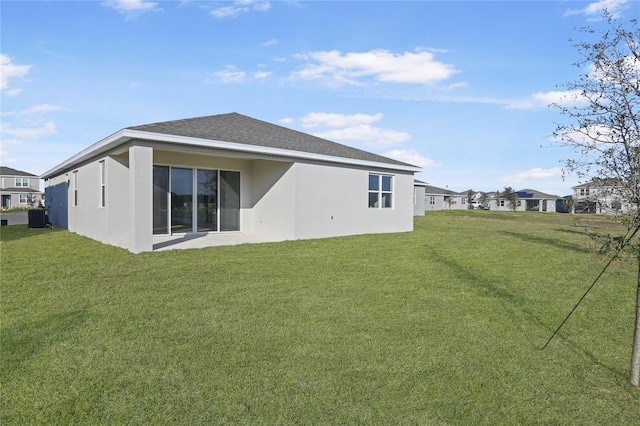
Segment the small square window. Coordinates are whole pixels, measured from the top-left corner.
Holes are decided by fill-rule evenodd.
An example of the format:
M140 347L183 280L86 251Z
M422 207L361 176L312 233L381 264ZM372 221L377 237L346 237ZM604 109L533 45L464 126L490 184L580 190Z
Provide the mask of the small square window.
M369 197L368 204L369 208L393 208L393 176L374 174L373 173L369 175Z

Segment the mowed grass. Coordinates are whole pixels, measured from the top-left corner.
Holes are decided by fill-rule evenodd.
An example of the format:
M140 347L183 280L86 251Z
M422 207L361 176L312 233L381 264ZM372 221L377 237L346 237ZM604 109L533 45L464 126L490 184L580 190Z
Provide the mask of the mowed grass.
M415 232L135 254L61 230L30 230L18 225L1 228L1 424L492 424L636 424L640 419L640 390L629 385L628 377L633 330L637 267L630 261L616 261L547 348L540 349L603 267L602 255L590 250L590 240L570 215L468 211L464 212L434 212L415 219Z

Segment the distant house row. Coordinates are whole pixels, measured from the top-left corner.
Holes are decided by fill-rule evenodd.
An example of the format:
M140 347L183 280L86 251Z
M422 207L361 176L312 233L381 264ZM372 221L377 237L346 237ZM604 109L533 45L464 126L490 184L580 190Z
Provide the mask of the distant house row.
M414 184L414 215L421 215L428 211L447 210L483 209L503 211L531 211L588 214L608 214L627 213L631 212L631 206L624 202L624 198L620 193L620 186L613 182L595 179L589 182L572 187L573 194L569 196L558 196L531 189L523 189L515 192L515 209L510 204L508 198L504 192L475 192L471 190L460 192L455 192L448 189L432 186L425 182L416 180Z
M425 182L415 181L416 200L423 196L424 200L422 204L415 202L416 208L414 213L419 216L421 212L441 210L455 210L482 209L502 211L530 211L553 212L567 212L565 198L553 195L530 189L524 189L514 192L517 197L515 209L513 209L504 193L496 192L476 192L469 190L462 192L457 192L429 185Z

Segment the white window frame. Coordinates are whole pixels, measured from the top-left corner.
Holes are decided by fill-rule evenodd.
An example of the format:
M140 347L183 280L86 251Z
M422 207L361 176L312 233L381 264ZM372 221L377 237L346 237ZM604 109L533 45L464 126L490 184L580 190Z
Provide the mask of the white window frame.
M72 173L73 178L73 206L76 207L78 206L78 172L77 170Z
M15 186L18 187L28 187L29 185L29 178L25 177L16 177L15 180Z
M435 205L436 203L436 197L434 196L429 196L429 204L431 205Z
M28 195L29 194L19 194L19 204L29 204Z
M368 173L368 207L374 209L390 209L394 208L394 177L393 175L377 173ZM383 190L383 178L390 178L390 190ZM377 177L377 189L372 189L370 183L373 176ZM377 197L377 205L371 205L371 195L376 193ZM385 199L385 195L389 197L390 205L388 206L383 205L382 200Z
M100 208L105 208L106 206L106 167L105 160L99 161L100 175Z

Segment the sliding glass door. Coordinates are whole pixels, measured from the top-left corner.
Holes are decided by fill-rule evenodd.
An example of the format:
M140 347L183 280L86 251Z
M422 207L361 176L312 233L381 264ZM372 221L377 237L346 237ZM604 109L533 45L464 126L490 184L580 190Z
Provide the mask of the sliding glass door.
M217 170L197 170L197 232L210 232L218 230L217 224L218 220L217 185Z
M186 233L193 232L193 170L184 168L171 168L171 233Z
M153 231L154 235L204 232L233 231L240 231L240 172L231 171L182 168L165 166L153 166Z

